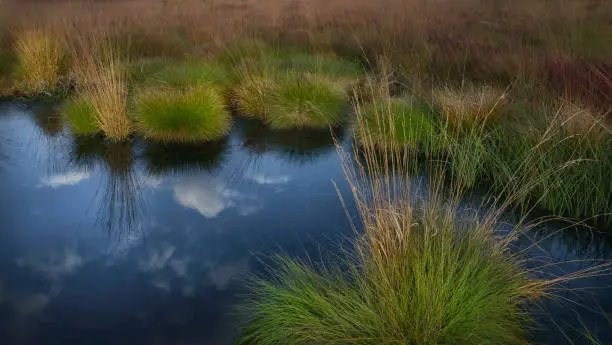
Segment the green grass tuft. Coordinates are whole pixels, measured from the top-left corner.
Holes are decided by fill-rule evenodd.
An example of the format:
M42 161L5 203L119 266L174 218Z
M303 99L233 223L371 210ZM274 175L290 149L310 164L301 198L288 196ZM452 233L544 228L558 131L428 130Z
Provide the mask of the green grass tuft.
M187 90L161 89L148 90L137 97L136 104L136 116L140 129L146 137L156 140L178 142L208 141L217 140L227 135L230 129L230 115L224 103L223 97L218 89L209 85L201 85Z
M266 99L266 103L269 107L266 116L267 122L272 128L279 129L304 128L325 128L340 124L343 118L342 114L344 106L348 103L348 97L345 91L332 81L321 76L305 75L294 73L289 73L279 80Z
M267 98L275 86L273 81L265 77L249 76L245 76L235 90L235 95L238 107L238 108L243 115L255 117L265 120L268 106L267 103Z
M318 269L294 259L278 258L271 278L255 280L251 288L252 293L242 310L248 317L248 324L239 343L263 345L357 344L362 345L398 344L446 344L467 345L478 344L517 345L526 343L525 325L530 321L523 304L528 299L524 272L518 263L509 256L501 254L474 229L457 229L443 215L424 218L398 241L407 240L402 250L393 253L393 265L378 266L371 258L358 257L357 262L345 260L340 265L328 264Z
M74 134L79 135L92 135L100 132L101 130L99 123L96 116L96 112L93 103L82 96L69 101L62 109L62 116L70 125Z
M397 146L425 152L430 152L434 147L438 137L431 110L426 105L420 104L405 98L395 97L391 98L374 100L374 102L359 106L359 111L364 115L358 125L365 126L363 133L371 137L366 141L378 146Z

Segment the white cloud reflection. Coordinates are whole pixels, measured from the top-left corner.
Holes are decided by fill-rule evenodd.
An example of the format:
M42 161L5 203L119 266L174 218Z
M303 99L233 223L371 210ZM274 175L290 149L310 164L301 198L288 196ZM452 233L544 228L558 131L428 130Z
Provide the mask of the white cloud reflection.
M214 267L209 271L208 278L211 284L219 290L225 290L229 285L232 281L241 276L247 272L249 267L249 259L245 257L236 262L231 262L218 265Z
M268 176L264 174L254 174L248 177L255 182L255 183L263 185L271 185L286 184L291 180L289 176L284 175L276 176Z
M148 272L161 270L165 268L169 262L174 253L176 248L168 243L164 243L159 249L154 249L150 250L146 258L140 260L139 265L142 270Z
M47 187L55 189L59 188L63 186L72 186L90 178L91 174L89 172L75 171L73 172L68 172L63 174L59 174L46 177L41 179L41 185Z
M63 275L69 274L74 272L84 264L84 259L74 250L66 247L62 253L51 253L48 258L44 260L31 256L17 259L17 265L20 267L25 267L37 271L41 273L49 278L56 279Z
M175 184L173 188L175 200L184 207L195 210L203 216L210 219L216 217L224 211L230 208L237 208L239 213L244 216L252 214L261 209L261 203L257 198L246 195L226 186L226 184L210 176L203 176L199 177L192 177L181 180Z

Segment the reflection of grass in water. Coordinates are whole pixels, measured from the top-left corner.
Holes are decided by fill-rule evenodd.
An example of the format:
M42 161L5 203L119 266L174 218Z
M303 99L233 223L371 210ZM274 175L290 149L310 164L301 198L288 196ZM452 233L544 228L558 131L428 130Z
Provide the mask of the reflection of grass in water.
M327 130L304 129L296 130L274 130L270 128L261 120L241 118L236 120L236 128L240 132L243 142L242 146L256 154L268 152L274 152L293 162L302 163L310 162L318 157L331 152L335 150L334 141L335 136L340 142L344 136L345 132L343 128L334 128L331 132Z
M5 133L0 132L0 172L2 172L3 171L5 166L10 162L10 155L5 152L9 150L9 149L11 141L10 140L6 135Z
M73 139L71 162L78 167L88 170L93 170L97 168L104 172L105 182L101 186L100 203L97 207L97 222L110 232L117 232L121 233L133 231L138 226L137 222L143 211L143 201L141 197L141 182L137 176L134 167L135 159L131 142L127 141L119 142L106 140L102 135L97 136L77 137Z
M51 137L56 137L62 134L63 128L63 122L61 117L57 112L55 107L49 104L43 104L35 104L31 109L33 113L32 119L35 124L46 136Z
M218 169L225 159L227 147L227 139L211 142L203 144L194 144L162 143L151 141L146 141L142 157L146 164L147 169L150 174L156 175L194 173L202 171L212 171Z

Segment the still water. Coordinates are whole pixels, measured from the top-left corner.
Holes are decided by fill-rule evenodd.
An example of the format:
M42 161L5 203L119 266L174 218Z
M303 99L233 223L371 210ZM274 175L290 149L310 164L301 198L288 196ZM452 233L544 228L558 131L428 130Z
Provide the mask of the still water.
M161 145L137 138L128 143L109 143L100 138L73 138L62 125L53 106L4 103L0 107L0 344L232 344L238 333L238 319L233 309L244 295L244 278L261 270L260 258L279 252L318 260L338 248L340 243L354 236L333 183L350 200L332 137L328 132L273 132L257 121L236 118L232 134L224 141L197 146ZM543 303L534 313L542 328L533 331L535 344L587 344L583 324L605 344L612 344L612 327L601 311L612 312L612 278L605 276L572 282L573 291L560 293L557 301ZM546 269L547 273L572 272L601 262L612 254L612 241L604 236L558 230L565 225L551 223L520 239L518 246L527 250L533 258L562 263ZM334 133L344 147L351 146L349 128ZM347 211L354 213L354 206L349 202Z

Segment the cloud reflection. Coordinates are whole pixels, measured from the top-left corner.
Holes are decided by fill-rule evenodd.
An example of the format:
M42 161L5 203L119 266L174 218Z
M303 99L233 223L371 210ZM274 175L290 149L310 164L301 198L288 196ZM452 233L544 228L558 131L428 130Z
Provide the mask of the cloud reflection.
M263 185L271 185L286 184L291 180L289 176L284 175L278 176L267 176L263 174L254 174L248 177L255 182L255 183Z
M31 256L17 259L17 266L28 268L41 273L49 278L56 279L63 275L70 274L74 272L84 264L84 258L74 250L66 248L63 253L58 254L52 252L46 260L44 260Z
M85 171L73 171L68 173L54 175L46 177L41 179L41 185L47 187L55 189L59 188L63 186L72 186L90 178L91 174Z
M261 203L257 198L246 195L228 187L223 182L218 180L211 176L202 176L198 177L191 177L183 179L176 183L173 188L175 200L184 207L195 210L203 216L210 219L216 217L228 208L237 208L239 213L244 216L252 214L261 209Z

